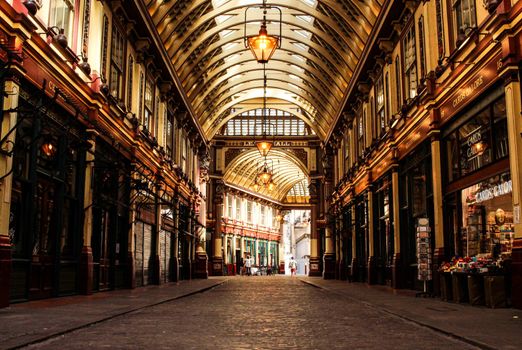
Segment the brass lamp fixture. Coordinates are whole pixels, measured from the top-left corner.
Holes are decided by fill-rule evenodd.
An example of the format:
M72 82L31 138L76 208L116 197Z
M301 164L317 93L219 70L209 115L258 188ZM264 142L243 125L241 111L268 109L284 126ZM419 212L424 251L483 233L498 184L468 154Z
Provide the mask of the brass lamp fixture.
M269 161L265 158L263 164L259 167L260 171L256 175L253 182L252 187L256 192L265 187L269 192L275 189L275 184L273 181L273 166L269 166Z
M258 63L266 64L270 60L276 49L281 46L281 32L282 14L281 10L277 7L266 5L266 0L264 0L261 6L258 5L248 6L245 11L244 41L245 47L248 47L252 52ZM252 35L248 36L246 35L247 17L247 13L250 8L261 8L263 11L263 18L258 35ZM267 10L271 9L277 10L279 13L279 35L269 35L267 31L267 22L266 18Z
M263 168L261 172L257 174L257 177L262 184L266 186L270 183L272 178L272 174L268 169L267 163L265 161Z
M267 81L265 65L263 65L264 85L263 89L264 93L263 98L263 109L262 111L263 115L263 119L261 127L262 127L262 134L261 138L255 142L257 148L261 156L266 158L273 145L273 141L268 138L268 130L269 125L268 125L266 120L267 110L266 106L267 94L266 89L267 91ZM254 133L255 135L255 130Z

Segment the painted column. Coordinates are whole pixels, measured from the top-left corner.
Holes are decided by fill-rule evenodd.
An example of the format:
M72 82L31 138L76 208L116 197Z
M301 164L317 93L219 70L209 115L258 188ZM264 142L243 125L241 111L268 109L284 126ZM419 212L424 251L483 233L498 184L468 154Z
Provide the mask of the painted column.
M171 260L172 281L176 282L179 281L179 235L180 237L179 224L180 220L179 219L179 194L177 189L175 189L173 197L173 202L172 206L173 208L173 212L174 236L172 242L173 246Z
M230 263L228 260L228 234L226 233L224 233L223 238L223 260L224 268L227 272L228 275L228 264Z
M161 185L156 184L154 190L155 190L154 203L154 208L155 222L152 240L152 251L150 265L152 268L152 275L151 280L152 284L161 284L161 275L160 268L161 270L160 257L160 242L161 218L161 204L159 203L159 199L161 192Z
M230 263L232 264L232 271L231 271L233 275L236 273L236 257L235 259L236 253L235 255L236 249L236 236L234 232L231 236L231 248L230 246L231 252L231 259L232 259Z
M284 223L285 213L281 212L280 215L281 215L281 219L279 222L279 231L280 233L278 245L278 256L279 262L278 260L279 268L279 274L284 274L285 272L285 263L284 258L285 260L284 243L284 227L285 227Z
M93 276L93 258L91 244L92 238L93 216L92 210L93 202L93 197L94 183L93 185L96 141L98 134L95 130L88 130L87 132L89 139L86 141L90 144L90 148L86 153L85 181L84 184L84 211L83 234L83 245L80 257L79 272L79 293L88 295L92 294Z
M255 238L254 247L254 254L253 252L255 264L259 266L260 262L260 257L259 250L260 252L259 245L259 241L258 237Z
M223 266L222 247L223 243L222 238L222 229L223 209L224 199L223 197L224 185L222 180L216 180L215 186L214 190L215 190L214 202L215 208L215 230L213 234L213 245L212 268L214 276L223 276Z
M318 246L317 215L318 217L318 201L319 179L312 179L309 186L310 192L311 215L310 226L310 246L311 250L310 255L310 265L309 276L321 276L320 266Z
M373 284L377 283L377 271L374 242L374 198L373 193L372 186L370 185L367 192L368 212L368 253L367 276L367 280L369 284Z
M0 282L0 308L9 306L9 299L12 259L11 254L11 241L9 235L9 223L11 202L12 184L12 176L13 157L7 153L0 152L0 175L2 178L0 181ZM3 102L2 111L18 108L19 86L17 81L10 79L5 81L1 93L7 93L3 98ZM4 112L2 116L0 138L4 138L17 123L17 112ZM12 131L9 135L6 142L1 145L2 151L10 152L14 144L15 140L16 131Z
M356 247L356 234L354 229L355 225L355 207L356 206L352 205L351 210L351 229L350 227L351 232L352 250L352 255L350 271L350 279L353 281L357 281L358 276L357 275L357 267L358 265Z
M431 139L432 178L434 212L434 216L431 221L433 226L432 233L434 237L433 262L432 266L433 286L433 291L437 294L440 290L440 278L438 272L439 267L445 257L444 257L443 206L442 172L440 136L440 132L437 128L430 131ZM433 126L438 126L439 115L438 110L432 110L432 120Z
M508 129L509 151L510 168L512 184L512 196L514 219L514 239L512 253L512 306L518 308L522 308L522 223L520 217L520 209L522 198L522 139L521 134L522 130L521 105L521 90L518 70L511 67L512 71L505 73L505 90L506 110Z
M400 233L401 235L400 226L400 212L399 189L399 171L398 164L394 164L392 168L392 185L393 201L392 199L393 207L393 218L394 240L394 253L392 263L392 288L401 288L402 284L402 272L401 258Z
M127 284L128 288L136 288L135 262L135 234L136 212L136 201L130 202L129 213L129 223L127 255L127 268L126 266ZM137 190L132 185L130 192L130 198L136 198L137 194ZM136 180L137 175L133 170L132 174L133 180ZM138 166L135 162L131 166L134 170Z

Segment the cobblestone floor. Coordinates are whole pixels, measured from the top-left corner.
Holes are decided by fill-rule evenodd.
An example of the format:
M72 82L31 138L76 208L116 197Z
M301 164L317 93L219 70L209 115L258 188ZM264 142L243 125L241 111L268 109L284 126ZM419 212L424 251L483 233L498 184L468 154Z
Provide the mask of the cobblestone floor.
M32 349L100 349L105 348L124 349L341 349L471 349L470 345L355 301L348 300L337 294L302 283L297 278L261 276L232 278L220 286L203 293L146 308L28 347Z

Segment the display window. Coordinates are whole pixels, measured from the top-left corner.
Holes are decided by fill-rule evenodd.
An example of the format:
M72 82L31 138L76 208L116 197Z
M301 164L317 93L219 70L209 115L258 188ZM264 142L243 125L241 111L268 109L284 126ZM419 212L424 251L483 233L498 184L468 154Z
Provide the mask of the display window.
M514 231L513 220L512 187L510 173L506 172L461 190L462 222L462 227L459 241L455 242L460 256L475 257L482 257L505 260L510 257L512 248Z
M446 149L447 163L448 168L447 177L449 182L472 173L492 163L508 156L507 122L506 117L505 99L503 97L494 101L482 109L472 114L473 117L447 135L444 140Z

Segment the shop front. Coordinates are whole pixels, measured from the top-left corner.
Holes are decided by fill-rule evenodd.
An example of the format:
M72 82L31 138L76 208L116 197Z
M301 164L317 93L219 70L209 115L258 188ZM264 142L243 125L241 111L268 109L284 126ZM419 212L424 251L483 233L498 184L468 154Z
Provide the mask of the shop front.
M418 220L427 218L430 226L433 226L433 204L432 175L430 146L429 142L424 142L402 160L400 164L399 184L400 236L400 246L402 270L402 276L399 285L408 289L423 290L423 283L418 280L417 251L416 241L417 227ZM434 238L431 236L431 242L433 247Z
M374 249L373 274L372 283L383 284L391 286L392 274L391 266L393 261L394 247L393 226L392 219L392 199L391 176L389 173L374 183L374 212L374 226L373 239Z
M366 282L368 275L367 271L368 255L368 208L367 195L365 192L358 196L355 201L354 211L355 215L354 229L355 239L355 256L352 262L352 280L359 282Z
M129 223L128 215L130 183L127 175L129 166L127 161L106 143L101 139L97 139L94 164L93 199L92 216L93 214L92 240L91 244L93 257L93 281L92 288L96 291L125 287L129 285L125 277L128 269L127 262L127 254Z
M85 174L85 148L81 140L85 137L82 130L69 113L49 99L43 97L38 101L34 101L34 96L39 96L39 92L21 90L18 117L20 123L16 130L16 141L12 149L13 153L11 207L9 215L9 234L12 247L12 269L10 285L10 300L15 301L46 298L77 293L79 288L79 260L83 239L83 183Z
M511 277L509 271L514 234L514 217L512 197L512 183L509 168L509 155L507 129L506 108L502 87L498 87L478 100L475 104L456 118L454 122L446 127L443 133L443 139L445 150L445 192L444 205L445 221L444 240L446 261L441 269L442 287L449 288L450 280L448 273L452 273L452 295L447 291L441 291L444 298L473 303L484 303L484 292L493 288L497 297L493 302L490 297L489 304L504 305L509 299ZM475 278L479 286L469 290L463 280Z
M350 266L353 257L352 250L353 219L353 211L351 206L347 205L342 210L342 217L340 237L342 254L342 258L339 262L339 274L341 277L341 279L345 279L352 280Z

